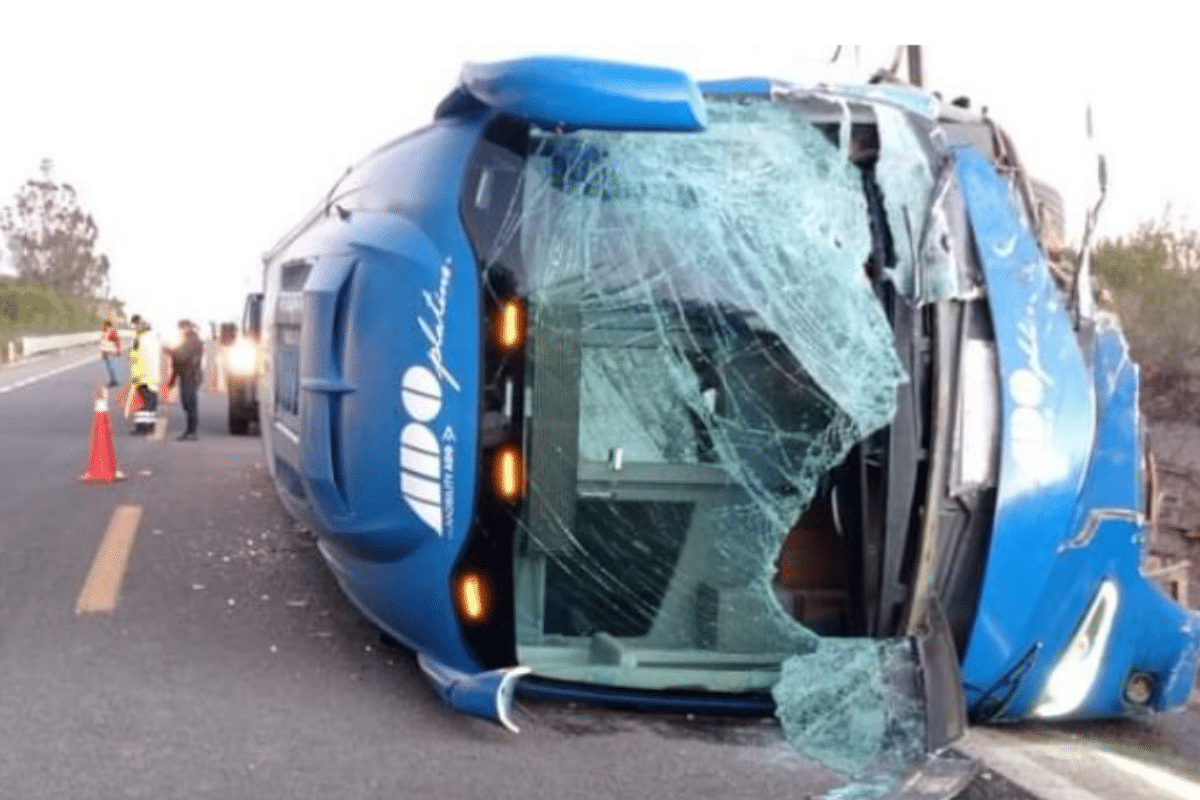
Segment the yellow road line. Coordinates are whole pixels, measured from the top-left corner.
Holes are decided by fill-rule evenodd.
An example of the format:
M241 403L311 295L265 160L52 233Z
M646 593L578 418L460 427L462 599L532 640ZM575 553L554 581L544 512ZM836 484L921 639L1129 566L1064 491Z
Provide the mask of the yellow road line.
M114 612L142 513L141 506L119 506L113 513L106 531L93 559L89 572L78 597L75 609L76 613Z

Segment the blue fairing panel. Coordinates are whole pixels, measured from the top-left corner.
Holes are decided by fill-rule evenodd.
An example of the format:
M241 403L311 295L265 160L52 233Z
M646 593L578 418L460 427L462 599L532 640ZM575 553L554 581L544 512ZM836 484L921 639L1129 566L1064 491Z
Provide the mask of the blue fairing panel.
M1139 571L1143 536L1137 374L1116 323L1102 324L1085 361L1068 313L1009 186L990 162L970 148L957 148L955 156L991 304L1003 390L1001 470L995 520L978 613L962 666L968 702L976 718L1019 718L1031 714L1043 687L1104 579L1116 582L1118 602L1111 638L1095 686L1072 716L1109 716L1129 713L1122 699L1123 684L1133 669L1154 674L1157 686L1153 708L1178 706L1187 696L1195 671L1200 629L1194 617L1161 594Z
M987 285L996 336L1002 391L1001 467L994 527L978 613L964 662L964 678L969 686L968 702L979 700L979 690L991 687L1025 655L1032 642L1042 638L1035 612L1056 565L1058 549L1068 535L1093 438L1095 413L1090 380L1067 313L1031 231L1023 225L1008 184L989 160L968 147L956 149L956 164ZM1079 616L1090 599L1095 587L1078 587L1071 604Z
M1116 577L1119 592L1118 611L1101 675L1078 713L1082 716L1113 716L1129 713L1122 699L1124 684L1130 672L1139 671L1153 675L1157 686L1150 705L1159 711L1184 705L1194 682L1200 649L1200 616L1177 605L1139 572L1145 542L1144 520L1140 512L1146 505L1139 435L1139 382L1137 366L1130 360L1127 344L1114 319L1101 318L1096 332L1092 356L1092 375L1097 397L1097 435L1091 463L1072 527L1074 534L1060 549L1061 574L1053 584L1081 584L1095 588L1105 578ZM1047 638L1046 660L1050 665L1059 657L1079 619L1063 617L1052 627L1068 629L1056 639ZM1014 709L1027 707L1035 701L1037 686L1029 685L1015 698ZM1045 614L1050 617L1056 593L1047 591Z
M1092 377L1097 388L1097 429L1095 446L1072 526L1073 535L1059 546L1055 566L1042 593L1028 637L1039 645L1027 678L1011 686L1012 696L998 717L1015 718L1028 715L1036 704L1046 677L1067 647L1085 607L1103 580L1112 579L1117 587L1117 614L1096 684L1072 716L1105 718L1134 712L1123 699L1124 683L1133 671L1147 673L1154 677L1155 689L1149 706L1161 711L1185 704L1193 683L1200 654L1200 617L1173 602L1139 572L1144 540L1141 491L1142 481L1137 432L1138 371L1129 358L1126 343L1114 321L1102 321L1092 353Z
M721 97L738 96L746 96L769 97L775 83L766 78L747 77L745 78L704 81L698 84L701 91L705 96Z
M530 671L528 667L512 667L472 674L467 674L449 667L423 654L418 654L418 664L447 704L458 711L494 721L515 733L519 731L512 718L512 708L518 679Z
M472 96L489 106L544 128L694 132L704 129L706 123L705 110L698 86L684 73L673 69L568 57L532 57L508 61L463 66L460 85Z
M467 539L474 503L478 401L479 280L474 258L457 217L457 200L462 168L478 139L478 121L459 118L442 122L372 157L346 179L345 211L297 240L283 261L305 260L312 265L301 291L303 318L297 420L302 447L293 447L286 437L274 436L271 444L284 473L296 474L304 491L279 493L294 514L314 525L322 553L351 601L390 635L452 669L472 674L480 669L463 641L449 584L451 571Z

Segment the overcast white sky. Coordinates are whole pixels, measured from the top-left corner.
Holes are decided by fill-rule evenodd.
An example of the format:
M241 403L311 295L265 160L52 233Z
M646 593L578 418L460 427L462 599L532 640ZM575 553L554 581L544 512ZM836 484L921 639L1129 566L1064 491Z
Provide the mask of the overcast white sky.
M346 167L375 146L428 121L437 102L453 87L463 62L562 52L686 68L697 79L751 75L863 79L889 57L892 45L864 46L857 66L851 49L835 69L826 64L837 40L935 40L925 49L927 85L950 95L967 93L1010 130L1032 172L1060 187L1068 205L1068 235L1079 236L1084 203L1094 197L1094 158L1084 138L1084 107L1094 103L1098 142L1110 161L1110 193L1102 230L1116 234L1160 213L1168 201L1189 212L1199 199L1200 161L1190 152L1195 130L1193 45L1184 38L1191 21L1170 16L1175 4L1152 2L1080 21L1090 4L1016 3L945 4L905 19L913 4L858 2L831 10L815 3L751 0L705 2L504 0L496 2L331 0L323 3L235 0L193 3L8 0L0 7L0 204L6 204L43 157L54 158L59 178L73 183L100 226L102 247L113 262L113 293L163 326L184 315L202 321L237 317L244 292L257 280L261 254L308 210Z

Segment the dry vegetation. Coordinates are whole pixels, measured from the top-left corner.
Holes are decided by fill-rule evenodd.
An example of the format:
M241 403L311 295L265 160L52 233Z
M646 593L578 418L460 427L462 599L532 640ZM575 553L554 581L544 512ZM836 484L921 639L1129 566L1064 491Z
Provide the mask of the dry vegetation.
M1141 407L1150 427L1150 445L1158 467L1158 529L1154 549L1163 565L1175 564L1189 573L1189 601L1194 607L1200 605L1200 232L1174 224L1164 217L1163 221L1147 223L1130 236L1101 242L1095 253L1095 265L1109 305L1120 315L1132 354L1141 366Z
M26 335L31 335L99 330L100 322L99 309L103 301L87 300L64 294L36 282L0 277L0 361L4 360L7 343Z
M1142 407L1148 419L1158 422L1180 422L1200 424L1200 233L1164 220L1145 224L1130 236L1101 242L1095 252L1095 268L1114 308L1121 317L1134 359L1142 366Z

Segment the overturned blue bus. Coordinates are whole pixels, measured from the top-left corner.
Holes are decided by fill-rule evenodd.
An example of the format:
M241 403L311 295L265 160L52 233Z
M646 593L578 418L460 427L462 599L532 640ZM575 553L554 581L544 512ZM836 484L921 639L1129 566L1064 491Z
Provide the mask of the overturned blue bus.
M1148 504L1137 375L1118 324L1048 261L1030 182L1006 133L989 119L902 84L806 85L751 78L698 84L676 70L549 56L467 67L430 125L380 148L351 169L265 259L259 415L271 472L285 507L318 534L321 551L350 600L384 631L411 649L451 707L513 726L513 692L668 710L779 714L784 724L838 711L855 692L908 711L931 748L957 737L967 715L980 720L1128 715L1183 705L1197 672L1200 619L1166 597L1140 573Z

